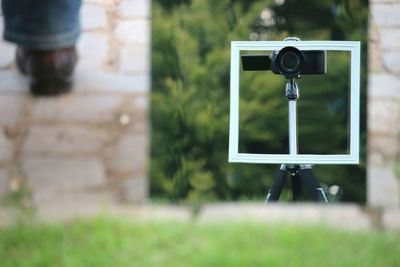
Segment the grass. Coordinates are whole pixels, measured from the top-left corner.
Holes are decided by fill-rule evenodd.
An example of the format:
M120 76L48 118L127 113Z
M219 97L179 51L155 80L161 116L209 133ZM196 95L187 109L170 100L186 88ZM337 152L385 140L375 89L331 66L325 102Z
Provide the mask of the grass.
M351 232L334 230L324 227L277 225L265 225L260 223L244 222L205 223L195 222L140 222L134 223L124 220L102 217L86 221L80 220L65 224L16 225L0 230L0 267L17 266L42 267L51 266L92 267L113 266L141 266L150 267L155 266L172 267L187 266L191 267L202 266L232 267L237 266L297 266L352 267L361 266L388 267L400 266L400 233L390 232Z

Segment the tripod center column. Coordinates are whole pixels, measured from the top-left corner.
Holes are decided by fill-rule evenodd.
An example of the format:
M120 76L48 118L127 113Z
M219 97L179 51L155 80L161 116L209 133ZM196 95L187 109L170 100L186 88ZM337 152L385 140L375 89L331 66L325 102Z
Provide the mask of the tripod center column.
M289 100L289 154L292 155L297 155L298 153L297 134L297 101L295 100Z
M298 153L297 132L297 100L299 96L299 92L297 84L291 79L286 85L286 97L288 98L289 102L288 112L289 114L289 154L292 155L297 155Z

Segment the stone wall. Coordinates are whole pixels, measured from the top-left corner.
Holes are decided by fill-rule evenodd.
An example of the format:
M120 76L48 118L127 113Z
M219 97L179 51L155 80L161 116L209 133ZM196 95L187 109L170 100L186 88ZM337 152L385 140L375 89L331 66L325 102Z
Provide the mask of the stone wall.
M33 192L33 203L41 210L55 211L69 209L84 209L85 205L96 208L108 204L123 201L142 203L147 199L148 189L147 169L149 144L149 124L148 120L150 81L149 67L150 63L150 0L85 0L81 9L82 35L77 45L80 58L75 74L75 84L73 92L65 96L44 98L34 98L29 95L27 81L16 70L14 59L15 47L0 40L0 197L19 189L25 185Z
M370 7L369 32L369 70L368 103L368 184L367 182L368 190L367 194L368 200L368 204L373 207L384 208L400 208L400 175L399 171L400 161L400 16L400 1L396 0L370 0ZM399 223L400 223L400 214L397 215Z

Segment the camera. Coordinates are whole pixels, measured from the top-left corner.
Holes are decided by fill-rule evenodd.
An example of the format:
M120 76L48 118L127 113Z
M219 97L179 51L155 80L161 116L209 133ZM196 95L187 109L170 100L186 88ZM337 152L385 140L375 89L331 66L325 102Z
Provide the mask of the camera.
M292 46L286 46L280 50L274 51L273 50L272 55L258 54L245 54L241 55L242 65L244 71L258 71L271 70L273 73L282 75L289 79L297 78L301 75L314 74L323 74L327 73L327 69L326 60L327 54L325 50L308 50L302 51Z

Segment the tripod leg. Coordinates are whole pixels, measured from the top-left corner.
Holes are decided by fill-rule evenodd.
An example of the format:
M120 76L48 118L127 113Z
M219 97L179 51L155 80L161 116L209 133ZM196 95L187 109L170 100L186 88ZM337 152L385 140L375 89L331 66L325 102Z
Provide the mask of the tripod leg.
M299 171L299 176L301 180L301 181L309 190L313 199L313 200L328 203L328 200L325 193L323 189L317 180L311 168L312 167L301 167Z
M303 194L302 186L299 175L297 172L296 174L291 176L292 187L293 197L293 201L299 201Z
M287 170L285 165L282 165L274 182L271 188L268 192L265 202L276 202L279 198L286 180Z

